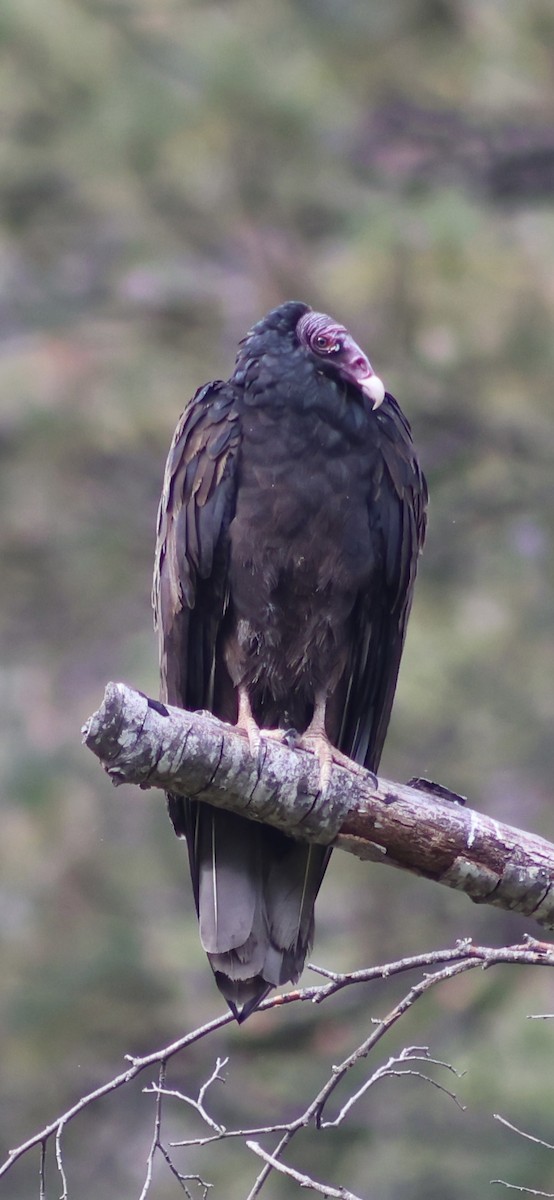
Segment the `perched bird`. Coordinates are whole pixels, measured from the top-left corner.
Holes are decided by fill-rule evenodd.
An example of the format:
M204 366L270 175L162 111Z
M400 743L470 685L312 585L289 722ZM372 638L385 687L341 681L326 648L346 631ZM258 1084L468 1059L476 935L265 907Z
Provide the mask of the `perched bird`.
M198 391L180 418L170 449L158 517L154 604L160 643L162 700L191 710L205 709L245 730L255 751L266 731L296 730L297 744L318 754L322 788L327 784L333 760L351 760L373 771L378 767L393 700L425 524L427 488L416 457L407 420L345 327L304 303L288 301L266 314L241 341L231 379L209 383ZM314 904L331 853L325 847L298 843L279 831L208 805L169 795L169 812L177 835L186 837L201 939L221 991L236 1018L242 1022L274 986L298 979L313 938Z

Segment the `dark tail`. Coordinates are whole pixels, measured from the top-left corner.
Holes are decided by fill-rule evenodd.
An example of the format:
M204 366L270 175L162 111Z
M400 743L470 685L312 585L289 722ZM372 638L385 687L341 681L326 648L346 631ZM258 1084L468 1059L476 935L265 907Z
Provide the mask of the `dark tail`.
M274 829L207 805L186 802L186 830L179 827L179 811L173 812L170 798L170 812L178 833L186 832L201 939L214 973L217 985L237 1020L241 1023L259 1005L273 987L298 980L313 940L315 901L330 855L326 847L302 844Z

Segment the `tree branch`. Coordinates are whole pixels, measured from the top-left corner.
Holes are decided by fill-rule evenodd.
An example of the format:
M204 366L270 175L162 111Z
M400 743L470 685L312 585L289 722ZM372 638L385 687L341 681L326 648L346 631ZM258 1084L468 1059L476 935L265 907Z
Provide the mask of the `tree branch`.
M259 757L252 756L245 735L206 713L193 713L163 705L117 682L106 686L103 704L82 729L84 742L100 760L114 784L131 783L144 789L159 788L209 803L280 828L300 840L332 845L364 859L395 866L467 893L474 902L487 903L526 915L547 929L554 929L554 846L546 840L497 821L425 789L376 779L370 772L333 766L329 787L323 797L319 791L319 767L313 755L263 737Z
M0 1178L10 1173L19 1160L34 1150L39 1151L39 1200L46 1200L45 1176L47 1149L53 1142L56 1164L67 1197L67 1180L63 1166L62 1141L68 1126L87 1109L111 1093L130 1085L147 1068L158 1067L158 1081L143 1090L156 1096L153 1133L148 1154L144 1195L148 1195L155 1152L159 1153L186 1192L186 1182L194 1180L204 1189L203 1200L210 1185L196 1175L183 1174L172 1161L171 1150L178 1147L200 1147L226 1139L249 1139L267 1134L283 1134L270 1157L276 1161L297 1135L310 1125L318 1129L339 1125L366 1087L358 1090L351 1101L343 1101L337 1115L322 1121L323 1110L338 1085L360 1061L368 1056L414 1004L432 988L467 971L494 967L501 964L554 967L554 949L528 937L522 945L491 947L474 945L468 938L451 948L429 952L349 973L339 973L312 967L325 978L326 983L271 996L260 1004L261 1013L299 1002L320 1004L344 988L399 976L411 971L431 968L394 1006L392 1010L372 1024L371 1034L339 1064L333 1067L328 1077L304 1110L291 1119L246 1129L225 1129L206 1113L204 1103L207 1089L220 1075L225 1060L217 1059L216 1068L200 1089L197 1101L164 1087L166 1065L188 1048L232 1023L235 1018L228 1012L166 1046L143 1057L126 1056L129 1065L124 1071L81 1098L66 1111L10 1152L0 1167ZM161 1136L161 1103L166 1097L183 1101L196 1110L212 1132L207 1136L191 1137L166 1145ZM373 1072L368 1087L392 1073L393 1066L414 1060L419 1052L426 1062L451 1070L450 1065L431 1058L427 1047L407 1047ZM246 1200L253 1200L261 1191L274 1164L266 1162Z

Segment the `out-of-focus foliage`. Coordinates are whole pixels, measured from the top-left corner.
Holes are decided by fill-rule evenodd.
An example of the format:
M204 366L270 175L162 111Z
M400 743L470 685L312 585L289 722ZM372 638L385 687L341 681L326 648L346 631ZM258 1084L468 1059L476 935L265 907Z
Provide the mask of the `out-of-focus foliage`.
M166 449L179 412L198 384L231 371L235 342L264 310L286 298L303 298L348 323L411 418L431 489L430 529L384 767L395 778L426 774L464 792L488 813L552 836L554 756L553 477L554 157L553 0L196 0L4 0L0 11L2 123L0 150L0 472L2 577L0 690L2 811L1 904L2 1143L14 1145L120 1066L123 1054L155 1048L221 1008L192 918L184 855L156 798L131 790L116 795L79 742L79 725L99 702L106 679L120 677L155 694L157 673L149 600L154 521ZM553 1141L554 1037L548 1022L525 1022L526 1013L552 1010L548 973L506 971L461 979L422 1003L389 1045L422 1042L469 1074L458 1086L465 1114L416 1080L379 1085L339 1133L306 1136L294 1161L317 1176L387 1200L465 1200L485 1194L491 1176L552 1191L554 1159L493 1124L494 1110ZM424 882L336 858L320 898L315 961L343 969L417 952L468 934L497 943L520 938L527 925ZM399 991L392 983L320 1009L259 1016L174 1069L174 1081L189 1090L226 1046L231 1055L228 1086L216 1096L223 1121L277 1119L350 1048ZM153 1102L137 1092L100 1107L68 1137L67 1160L71 1196L138 1196ZM245 1196L256 1169L234 1145L188 1159L229 1200ZM36 1162L23 1164L0 1191L12 1200L36 1194ZM195 1132L191 1114L175 1109L175 1138ZM176 1180L159 1175L156 1200L177 1196ZM267 1195L290 1196L292 1187L275 1178Z

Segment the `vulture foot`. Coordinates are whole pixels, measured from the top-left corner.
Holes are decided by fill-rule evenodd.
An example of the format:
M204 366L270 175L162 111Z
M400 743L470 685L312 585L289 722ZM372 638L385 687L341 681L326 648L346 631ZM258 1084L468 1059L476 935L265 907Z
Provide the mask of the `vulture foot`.
M319 730L312 730L308 728L304 734L300 736L296 742L296 748L304 750L314 754L318 759L320 768L319 789L321 795L325 796L329 785L333 764L343 767L356 774L362 776L367 776L366 769L358 764L331 744L326 734Z
M276 728L270 729L260 728L252 712L248 695L243 689L239 687L239 708L238 717L235 728L246 734L252 756L259 759L263 739L273 739L293 748L297 743L298 735L296 730Z

